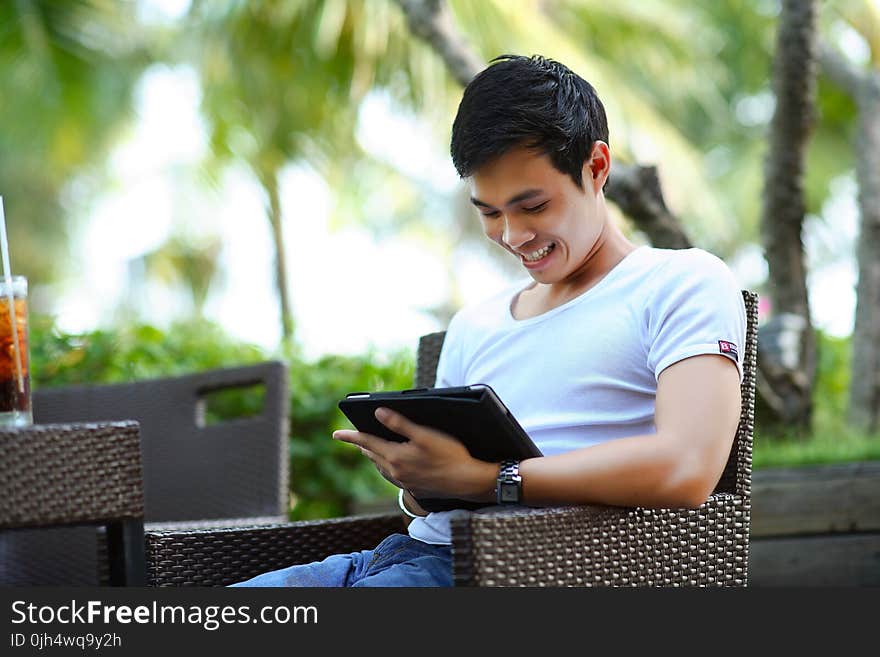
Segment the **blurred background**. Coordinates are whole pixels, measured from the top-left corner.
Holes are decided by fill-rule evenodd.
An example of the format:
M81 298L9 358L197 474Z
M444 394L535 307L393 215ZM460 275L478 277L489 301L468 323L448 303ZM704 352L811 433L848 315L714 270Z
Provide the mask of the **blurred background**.
M333 428L345 426L335 404L349 390L409 388L418 336L443 329L456 309L522 277L519 267L485 240L447 152L451 125L465 80L500 53L541 54L562 61L592 83L607 107L615 166L609 195L615 218L636 243L701 247L726 260L743 287L761 294L761 365L755 466L880 458L877 415L880 404L880 295L866 274L880 244L880 173L871 139L880 147L880 2L872 0L784 3L774 0L618 0L15 0L0 3L0 179L14 272L30 278L33 387L128 380L280 358L291 366L291 516L324 518L387 499L392 492L360 455L328 439Z

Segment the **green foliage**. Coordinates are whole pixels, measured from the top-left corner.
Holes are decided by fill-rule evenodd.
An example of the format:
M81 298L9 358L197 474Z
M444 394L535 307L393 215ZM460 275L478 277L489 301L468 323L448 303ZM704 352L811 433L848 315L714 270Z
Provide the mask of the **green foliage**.
M349 511L353 501L368 503L383 497L392 497L396 489L378 475L373 465L353 446L332 440L332 430L352 427L338 409L336 402L350 392L400 389L412 387L414 358L411 353L399 352L386 360L373 353L362 357L327 356L312 364L291 363L291 488L296 497L292 513L294 518L315 518L341 515Z
M839 338L817 331L817 373L813 396L813 431L807 437L779 428L757 426L753 456L753 467L778 467L880 459L880 439L875 435L871 435L849 428L845 423L848 401L848 392L851 368L851 337ZM760 422L760 410L757 415Z
M354 447L330 439L334 429L351 428L336 404L348 392L410 388L414 375L414 356L409 350L387 355L372 352L359 356L330 355L309 363L295 352L283 356L290 373L290 465L291 519L327 518L350 514L355 506L392 500L395 490ZM165 331L144 324L72 335L58 331L50 317L33 316L31 334L31 372L33 388L78 384L119 382L249 364L280 356L230 338L218 326L204 320L177 324ZM880 459L880 439L848 429L844 424L850 368L850 338L835 338L820 332L818 373L815 395L815 430L807 439L757 427L753 459L756 468ZM207 422L256 413L262 405L262 390L252 389L221 394L208 401Z
M206 321L197 321L175 324L166 331L147 325L134 325L112 330L96 330L81 334L69 334L59 331L50 317L32 316L31 321L30 342L32 387L36 389L40 387L94 383L109 383L183 374L207 369L253 363L267 358L266 354L257 347L240 343L226 336L218 326Z
M363 356L328 356L309 363L296 352L280 356L230 338L216 325L203 320L176 324L165 331L146 325L132 325L113 330L97 330L77 335L60 332L49 317L33 316L30 338L31 372L33 389L63 385L109 383L189 373L220 367L238 366L276 358L284 360L289 367L290 415L291 518L328 518L351 513L353 506L393 497L394 489L354 447L331 439L333 429L351 428L335 404L349 392L364 390L390 390L412 386L414 354L404 351L384 357L371 352ZM206 421L253 414L262 406L262 390L248 389L220 394L209 400Z
M3 85L0 109L0 189L6 207L11 255L15 268L33 282L55 280L65 273L63 267L75 217L71 210L88 189L101 185L83 174L94 173L104 164L108 151L129 118L137 79L152 59L145 34L135 22L136 6L130 2L58 2L54 0L31 0L27 2L0 2L0 77ZM67 187L79 175L76 190Z
M753 454L753 468L758 469L768 467L788 467L872 460L880 460L880 441L877 437L844 428L836 430L816 429L807 441L792 437L775 438L770 440L760 432L756 432Z
M847 411L851 364L852 342L851 337L841 338L817 331L817 374L813 394L815 426L830 433L841 428Z

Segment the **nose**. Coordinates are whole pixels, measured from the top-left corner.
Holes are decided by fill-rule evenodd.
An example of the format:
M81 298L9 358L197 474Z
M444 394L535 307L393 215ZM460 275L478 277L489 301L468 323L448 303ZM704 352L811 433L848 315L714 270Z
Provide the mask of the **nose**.
M504 215L504 226L502 234L502 240L510 249L516 249L535 238L535 233L526 225L519 221L512 219L509 215Z

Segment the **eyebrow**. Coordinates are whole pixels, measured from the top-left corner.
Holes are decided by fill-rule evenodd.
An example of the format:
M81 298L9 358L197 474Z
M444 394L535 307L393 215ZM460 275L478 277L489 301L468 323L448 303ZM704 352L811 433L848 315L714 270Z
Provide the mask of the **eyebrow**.
M528 189L512 197L505 203L505 207L508 207L518 202L543 194L543 191L539 189ZM491 208L494 207L474 197L470 197L470 202L475 206L487 208Z

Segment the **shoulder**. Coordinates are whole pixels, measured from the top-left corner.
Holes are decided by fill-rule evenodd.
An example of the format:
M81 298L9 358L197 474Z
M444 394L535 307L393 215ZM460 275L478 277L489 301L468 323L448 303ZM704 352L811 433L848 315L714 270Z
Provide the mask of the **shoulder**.
M713 289L723 288L727 289L732 288L739 289L738 282L728 265L718 256L699 248L681 249L660 249L650 248L645 261L651 264L653 287L654 291L679 288L691 289L703 287Z
M672 275L682 272L718 274L729 274L730 270L726 263L719 257L705 250L697 248L681 249L664 249L649 247L644 261Z
M738 280L726 263L719 257L705 250L694 248L681 250L653 249L652 257L656 259L656 267L646 279L647 283L642 308L652 326L662 318L691 316L704 318L709 316L737 318L744 316L742 291Z

